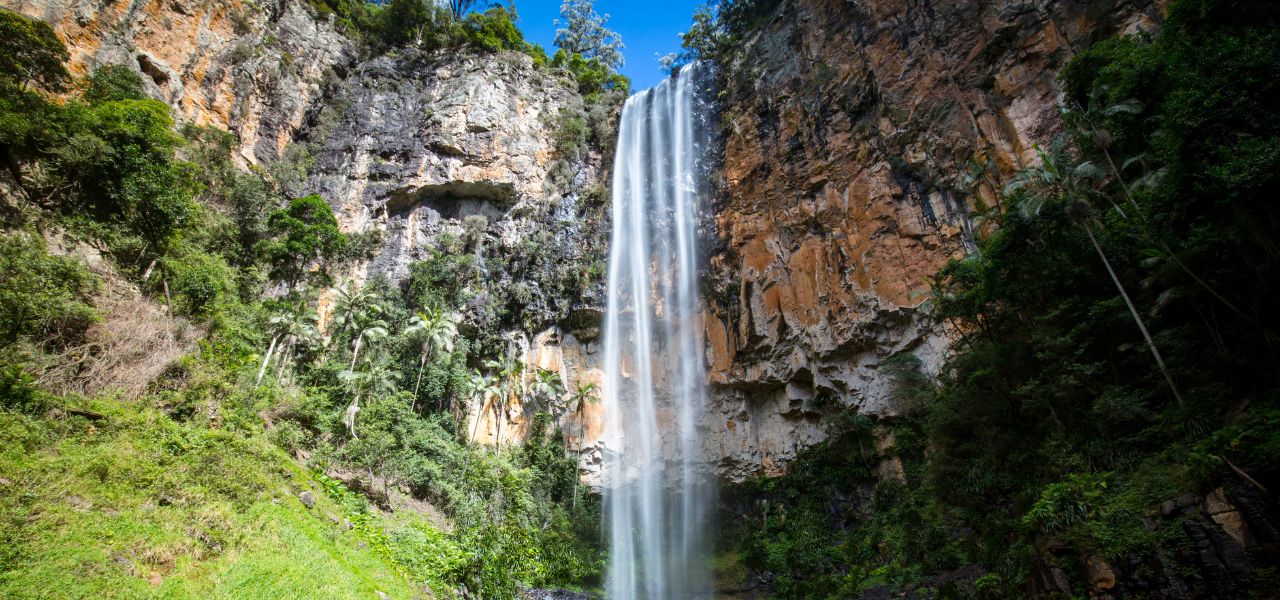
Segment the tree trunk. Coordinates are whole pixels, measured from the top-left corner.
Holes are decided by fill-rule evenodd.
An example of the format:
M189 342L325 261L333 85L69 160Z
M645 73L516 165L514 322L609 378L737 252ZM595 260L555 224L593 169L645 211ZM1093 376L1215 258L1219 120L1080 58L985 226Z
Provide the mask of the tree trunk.
M281 336L282 335L278 333L273 336L256 377L254 386L259 385L278 341Z
M172 300L168 283L166 278L162 280L163 288L167 302L169 317L175 317Z
M361 348L364 330L362 329L359 333L353 349L353 355L349 370L354 372L354 367L355 367L359 352Z
M507 391L504 387L501 391L500 401L494 403L496 422L496 427L494 451L495 456L500 449L501 439L502 422L504 418L503 412L507 401Z
M348 427L353 439L358 439L354 426L356 415L360 410L359 405L359 393L353 399L352 403L346 410L343 420Z
M478 428L487 402L487 392L482 395L482 403L477 412L476 422L473 426L472 436L466 440L466 444L468 451L466 459L464 463L463 478L465 480L473 454L470 450L471 443L474 441L475 437L478 432Z
M1082 225L1095 249L1105 266L1111 278L1130 311L1170 389L1178 403L1179 407L1185 407L1185 403L1182 397L1140 315L1114 270L1088 224L1084 222Z
M1271 334L1270 329L1244 312L1223 296L1218 290L1202 279L1195 273L1180 259L1170 246L1157 236L1151 229L1150 223L1141 207L1137 203L1121 173L1108 151L1104 147L1103 152L1113 173L1125 196L1142 222L1143 230L1163 249L1174 264L1196 283L1227 307L1253 325L1263 329L1265 333Z
M573 510L576 510L576 503L578 496L578 491L580 476L580 464L582 449L584 444L585 414L579 406L579 435L577 439L577 449L575 461L575 470L573 494L571 505Z
M282 347L283 349L277 361L277 379L282 381L285 368L292 355L293 343L292 341L287 341Z
M416 413L416 406L418 399L419 388L427 357L426 353L421 353L419 370L417 376L413 393L413 403L411 409Z

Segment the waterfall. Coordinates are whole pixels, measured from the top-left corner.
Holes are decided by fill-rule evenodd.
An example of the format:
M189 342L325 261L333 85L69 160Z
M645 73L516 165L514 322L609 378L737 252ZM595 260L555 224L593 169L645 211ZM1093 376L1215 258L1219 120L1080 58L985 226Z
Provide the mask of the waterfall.
M609 536L608 599L617 600L709 597L711 593L704 549L705 524L713 488L703 466L699 425L705 409L705 369L698 295L697 227L703 194L698 175L698 156L706 148L704 114L696 87L699 67L691 65L654 88L629 97L622 110L612 183L612 234L608 272L608 300L604 334L604 407L607 425L604 437L606 479L604 520Z

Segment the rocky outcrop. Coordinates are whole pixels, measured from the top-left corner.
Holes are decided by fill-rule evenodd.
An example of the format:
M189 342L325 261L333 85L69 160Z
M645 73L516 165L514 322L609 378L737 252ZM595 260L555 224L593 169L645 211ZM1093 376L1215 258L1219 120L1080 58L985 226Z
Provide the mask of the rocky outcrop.
M141 0L114 2L87 0L1 0L0 5L49 22L68 47L72 74L82 75L103 64L125 65L142 75L149 94L172 105L180 122L215 126L237 134L240 144L239 157L248 164L276 159L295 136L313 102L321 96L323 83L341 75L354 57L351 43L336 31L331 21L317 19L303 0L205 2L198 0Z
M885 417L899 413L893 382L879 367L887 357L906 352L916 355L928 375L936 374L947 345L947 332L928 318L929 278L949 259L963 254L971 241L974 208L993 204L999 179L1035 158L1034 146L1049 141L1060 129L1056 75L1075 50L1115 33L1151 28L1159 21L1160 3L1122 0L1084 4L1028 1L919 3L872 0L786 0L747 38L724 72L724 192L715 213L720 246L711 261L707 337L717 423L710 424L710 450L730 480L757 472L778 473L797 450L825 438L824 415L847 408Z
M1037 559L1032 588L1038 595L1073 594L1083 585L1091 598L1153 597L1172 598L1236 597L1245 593L1260 575L1256 570L1259 565L1274 563L1280 537L1277 526L1280 521L1275 505L1259 489L1249 486L1239 486L1232 488L1218 487L1203 495L1190 493L1165 501L1141 520L1157 542L1129 555L1107 559L1091 554L1080 555L1078 549L1058 538L1044 538L1037 541Z
M444 232L461 239L467 233L462 222L474 216L496 243L495 253L518 246L568 191L549 178L555 158L554 137L559 112L581 100L572 81L535 65L529 56L514 51L491 55L440 56L406 50L360 63L313 120L306 135L316 161L306 188L330 201L345 231L382 230L383 245L366 268L369 273L386 273L394 282L406 278L410 262L421 259ZM579 176L589 180L598 176L593 167L578 164Z

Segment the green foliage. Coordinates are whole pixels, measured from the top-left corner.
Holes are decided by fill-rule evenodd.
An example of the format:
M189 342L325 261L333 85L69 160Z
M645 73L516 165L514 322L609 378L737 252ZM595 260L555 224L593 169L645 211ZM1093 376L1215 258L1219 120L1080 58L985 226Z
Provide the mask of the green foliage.
M1081 473L1070 475L1067 481L1047 485L1029 511L1024 514L1021 521L1024 527L1032 528L1048 534L1059 533L1071 527L1085 523L1097 515L1097 507L1106 492L1107 485L1106 480L1108 473Z
M163 250L176 232L195 218L200 209L192 200L198 189L193 165L175 160L175 151L181 139L175 135L168 105L152 100L122 100L105 102L95 106L69 105L60 117L59 143L49 150L51 171L48 180L36 185L50 191L61 190L65 199L62 208L65 212L89 217L108 227L138 236L154 250Z
M609 66L599 60L592 58L587 58L580 54L569 53L562 49L557 51L551 61L552 66L567 70L578 84L579 93L586 97L612 90L621 90L621 94L624 99L630 88L630 80L623 75L613 72Z
M292 200L287 207L271 213L267 223L268 239L258 244L258 250L272 266L272 278L287 282L292 288L309 276L311 267L319 261L321 269L314 273L323 283L325 259L335 257L347 243L346 236L339 231L337 221L329 205L319 196L311 195Z
M6 51L0 59L0 93L7 97L16 90L25 90L28 85L34 84L50 92L59 92L64 90L71 77L63 65L69 57L67 50L51 28L41 20L29 18L7 9L0 9L0 39L5 39Z
M563 52L570 56L579 56L597 65L607 72L620 68L624 62L622 52L624 47L620 35L606 27L610 15L602 15L594 11L594 0L565 0L561 5L560 15L562 20L556 19L557 26L555 44L560 49L557 53Z
M108 64L95 69L88 79L87 88L81 97L91 104L130 100L146 100L141 76L131 69L121 65Z
M665 70L671 71L696 60L706 60L724 64L739 46L746 34L760 27L764 21L781 4L780 0L712 0L696 10L689 29L681 34L682 50L662 58L660 62Z
M378 591L409 598L410 586L387 562L322 516L336 508L324 497L311 512L293 494L312 485L300 468L260 438L181 424L139 402L100 399L84 403L70 399L76 409L105 416L92 422L76 415L61 419L32 418L0 408L0 471L6 475L5 491L0 496L0 595L9 598L37 598L56 588L61 595L192 598L301 596L339 598L368 598Z
M410 305L426 305L444 307L448 309L459 309L468 298L464 292L478 274L475 265L475 256L471 254L453 254L432 248L428 260L411 263L406 297Z
M46 253L43 239L37 235L19 231L10 233L0 233L0 337L0 348L11 345L23 338L64 343L74 340L98 317L88 303L91 295L97 289L98 281L83 264L72 258L51 256Z
M21 365L5 363L0 365L0 409L30 414L38 414L46 403L46 395L37 388L33 377Z
M466 17L466 27L468 31L468 42L477 49L495 52L502 50L525 50L525 44L523 35L515 25L511 15L506 8L495 6L482 13L472 13ZM545 60L545 51L541 51L542 56Z
M199 316L206 315L214 305L234 295L236 288L235 273L220 256L212 254L187 246L181 246L161 261L161 267L169 282L171 294L179 305L179 309L188 314Z

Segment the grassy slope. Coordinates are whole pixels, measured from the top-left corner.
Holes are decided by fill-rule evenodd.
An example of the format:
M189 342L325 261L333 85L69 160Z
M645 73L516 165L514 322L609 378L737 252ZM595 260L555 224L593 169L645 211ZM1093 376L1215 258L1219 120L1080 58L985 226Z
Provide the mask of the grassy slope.
M0 598L150 597L171 598L261 598L284 597L373 598L378 590L394 598L413 598L412 585L385 559L331 519L342 512L315 486L316 507L308 511L296 494L315 485L303 469L261 438L181 425L151 408L112 400L96 400L86 407L108 416L96 422L74 416L66 420L0 411L0 584Z

